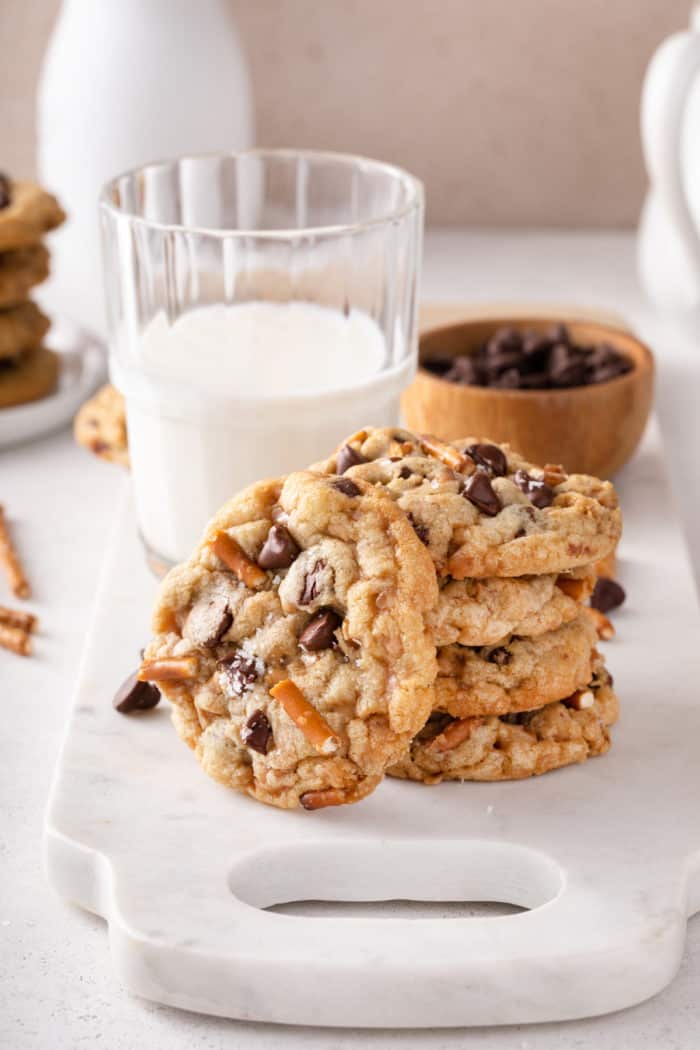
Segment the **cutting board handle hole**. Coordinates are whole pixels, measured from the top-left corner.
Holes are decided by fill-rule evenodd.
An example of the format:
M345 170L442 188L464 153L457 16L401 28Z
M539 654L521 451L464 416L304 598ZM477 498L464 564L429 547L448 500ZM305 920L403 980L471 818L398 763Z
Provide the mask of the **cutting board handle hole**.
M260 909L277 909L280 914L295 914L295 908L320 917L351 912L345 906L359 902L405 901L404 918L412 911L417 918L455 915L456 908L463 914L485 915L483 909L475 905L487 902L501 906L500 915L514 915L538 908L555 899L563 889L564 875L558 863L545 854L525 846L481 840L393 841L347 841L289 844L261 848L242 857L229 872L229 889L239 901ZM435 902L443 907L420 910L419 902ZM322 902L337 904L336 910L321 906Z

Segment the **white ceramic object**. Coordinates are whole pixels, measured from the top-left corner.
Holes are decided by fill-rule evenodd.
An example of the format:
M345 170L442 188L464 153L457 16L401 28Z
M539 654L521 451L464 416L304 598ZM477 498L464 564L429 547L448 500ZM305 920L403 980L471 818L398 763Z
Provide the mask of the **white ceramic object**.
M53 275L39 296L48 308L66 313L104 336L106 331L102 294L98 207L99 191L109 178L150 161L186 154L246 149L253 143L253 120L249 73L230 5L223 0L133 0L64 0L45 55L38 93L38 165L41 182L58 195L69 219L52 239Z
M45 344L60 354L60 368L57 388L52 394L33 402L0 409L0 450L39 437L69 423L82 403L87 400L107 376L106 349L95 337L66 318L59 317L55 318Z
M453 1026L562 1020L616 1010L650 997L672 980L681 959L688 915L700 909L700 703L700 618L655 429L620 479L626 522L620 574L630 598L615 620L619 637L605 648L623 706L610 755L521 783L424 786L388 780L363 804L312 813L275 811L209 782L170 727L164 705L143 716L122 717L110 708L113 689L134 666L144 641L155 584L146 572L128 506L116 523L72 714L48 809L46 847L48 878L59 893L106 918L118 977L137 995L187 1009L237 1018L333 1026ZM382 915L333 915L330 904L303 917L261 910L290 900L390 901L403 898L421 901L502 900L533 910L499 917L400 918L389 904Z
M682 314L700 309L700 5L696 4L692 12L690 28L666 39L653 56L644 81L641 111L642 141L650 186L641 217L638 241L638 267L641 281L648 295L659 306Z

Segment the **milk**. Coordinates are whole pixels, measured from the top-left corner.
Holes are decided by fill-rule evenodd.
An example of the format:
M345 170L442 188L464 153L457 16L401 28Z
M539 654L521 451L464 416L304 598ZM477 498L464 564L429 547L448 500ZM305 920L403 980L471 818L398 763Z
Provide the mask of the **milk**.
M118 346L112 357L112 379L126 397L128 435L139 524L146 546L160 558L175 562L188 557L209 518L231 496L250 482L303 468L328 455L342 438L366 424L393 425L398 421L400 392L410 379L415 366L412 354L406 360L403 333L394 332L391 360L382 330L370 316L356 309L347 313L308 302L253 301L232 305L218 304L198 307L169 323L164 314L157 315L145 326L138 345Z

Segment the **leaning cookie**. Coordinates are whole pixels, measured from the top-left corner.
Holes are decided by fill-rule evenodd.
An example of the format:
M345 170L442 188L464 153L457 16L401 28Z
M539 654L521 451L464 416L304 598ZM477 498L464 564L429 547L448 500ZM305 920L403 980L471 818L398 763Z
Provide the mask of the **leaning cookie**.
M506 446L471 437L451 444L396 428L366 428L348 439L329 460L313 468L357 477L386 489L409 517L420 537L429 549L440 574L456 579L557 574L590 564L607 555L614 548L621 531L621 517L614 488L610 483L585 475L568 475L560 466L535 467Z
M0 251L11 250L38 242L46 233L60 225L66 217L57 200L39 186L29 182L11 180L7 175L0 175Z
M438 676L435 682L435 707L457 717L507 714L531 709L566 697L590 681L597 656L595 648L598 636L590 618L583 613L577 619L552 631L534 638L511 637L494 646L475 648L454 645L443 647L438 651Z
M49 274L49 253L43 244L34 244L15 250L0 253L0 309L25 300L31 289L46 279Z
M99 389L94 396L82 405L74 420L74 435L76 442L104 460L129 467L129 459L125 409L122 395L112 385L108 384Z
M391 776L434 784L446 780L494 781L520 779L535 776L603 754L611 747L609 728L618 718L619 704L607 672L603 668L586 690L576 693L565 700L515 715L452 719L448 716L435 714L413 742L409 752L387 772Z
M175 729L195 750L203 769L215 779L272 806L314 808L358 801L375 789L387 767L401 756L430 713L436 668L435 649L424 619L438 598L435 576L429 556L402 513L383 492L363 483L304 472L290 475L286 480L257 483L227 503L211 522L202 541L188 562L172 570L162 585L152 621L156 635L147 649L139 677L155 682L173 705Z

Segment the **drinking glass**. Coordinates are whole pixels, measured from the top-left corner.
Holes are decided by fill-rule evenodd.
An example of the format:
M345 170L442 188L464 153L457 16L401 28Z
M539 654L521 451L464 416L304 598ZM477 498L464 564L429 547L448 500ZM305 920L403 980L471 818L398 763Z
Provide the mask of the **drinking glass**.
M330 454L340 439L365 425L384 426L398 423L400 394L415 372L417 353L416 311L423 222L422 185L411 175L389 164L350 155L292 150L255 150L239 153L185 157L149 165L114 178L103 190L100 206L112 382L124 394L138 527L152 562L168 564L187 558L210 516L231 496L252 481L301 469Z

